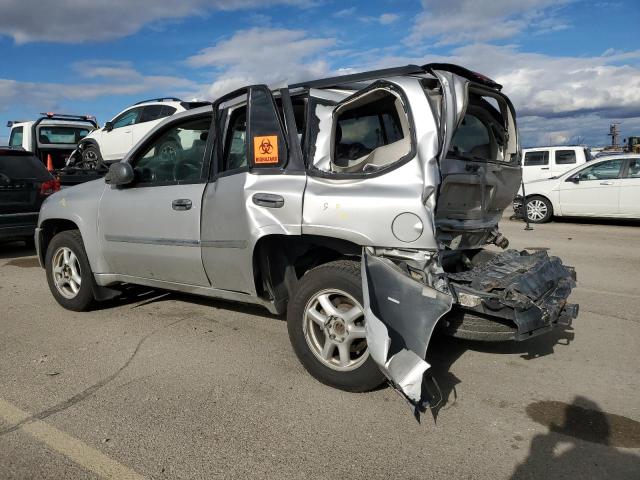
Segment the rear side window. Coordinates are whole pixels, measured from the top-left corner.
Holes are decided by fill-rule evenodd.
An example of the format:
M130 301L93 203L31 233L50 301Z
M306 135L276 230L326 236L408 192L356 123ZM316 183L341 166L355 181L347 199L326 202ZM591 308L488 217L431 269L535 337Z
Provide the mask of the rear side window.
M470 114L466 114L460 126L458 127L452 140L452 151L459 153L468 153L474 156L485 158L490 158L490 144L491 140L488 127L477 117Z
M145 106L140 117L140 120L136 123L142 123L152 121L161 118L162 105L148 105L150 106Z
M535 151L531 152L526 152L524 158L524 166L545 166L549 164L549 156L548 151Z
M576 164L576 155L574 150L557 150L555 153L555 163L559 165Z
M640 178L640 159L630 159L629 162L629 166L628 171L625 177L626 178Z
M52 177L43 164L38 158L32 155L10 155L8 156L0 156L0 174L4 175L12 179L25 179L50 180Z
M18 146L22 146L23 138L23 127L17 127L13 129L12 130L10 135L9 146L13 147Z
M387 89L378 89L364 95L357 99L345 104L337 113L334 134L333 155L331 169L337 172L367 172L377 170L401 159L411 151L409 123L400 98Z
M173 115L176 111L176 108L167 105L163 105L161 109L160 116L160 118L162 118Z

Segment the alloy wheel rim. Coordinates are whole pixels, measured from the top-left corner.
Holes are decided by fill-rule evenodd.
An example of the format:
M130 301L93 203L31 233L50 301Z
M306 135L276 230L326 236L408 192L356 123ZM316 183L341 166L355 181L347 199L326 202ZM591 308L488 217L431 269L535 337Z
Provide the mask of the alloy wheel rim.
M60 247L54 254L52 259L53 275L54 283L58 292L64 297L68 299L74 299L78 294L81 287L81 271L79 261L77 257L71 249L67 247Z
M527 214L530 220L542 220L547 214L548 210L546 205L543 201L539 200L532 200L527 203Z
M364 310L358 301L345 292L337 289L327 289L317 293L310 299L305 308L303 323L303 331L305 339L314 356L324 365L334 370L341 371L348 371L355 370L363 364L369 356L366 340Z

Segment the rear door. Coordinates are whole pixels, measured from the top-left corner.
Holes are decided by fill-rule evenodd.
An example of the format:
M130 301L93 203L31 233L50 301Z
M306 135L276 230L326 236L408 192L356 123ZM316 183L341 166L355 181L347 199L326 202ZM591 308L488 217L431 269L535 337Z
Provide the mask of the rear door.
M551 171L549 155L549 150L535 150L531 151L523 152L523 158L522 179L525 184L535 180L548 178L552 176Z
M619 210L620 216L631 218L640 218L640 158L628 158L624 174L620 181L620 191Z
M619 214L619 204L621 180L620 176L625 159L615 159L591 164L572 175L560 184L559 191L560 207L563 215L594 216L615 216Z
M251 294L255 294L255 281L253 273L253 249L260 238L269 235L301 235L302 201L306 180L295 125L287 120L287 131L270 90L265 85L240 90L222 98L215 105L217 139L215 153L215 171L203 198L202 233L202 260L213 287Z

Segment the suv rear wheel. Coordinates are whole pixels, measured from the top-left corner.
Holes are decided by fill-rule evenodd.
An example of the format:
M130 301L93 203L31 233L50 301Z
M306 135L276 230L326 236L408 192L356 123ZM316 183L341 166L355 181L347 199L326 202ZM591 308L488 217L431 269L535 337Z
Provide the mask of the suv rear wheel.
M65 308L74 311L87 311L94 302L93 290L94 282L93 274L86 255L81 235L78 230L69 230L57 234L51 241L48 246L45 259L47 279L51 292L58 303Z
M302 278L295 293L289 303L287 314L288 331L293 348L300 361L310 374L322 383L347 391L362 392L374 389L383 382L384 377L370 355L367 347L360 270L360 264L354 261L342 260L321 265L307 272Z

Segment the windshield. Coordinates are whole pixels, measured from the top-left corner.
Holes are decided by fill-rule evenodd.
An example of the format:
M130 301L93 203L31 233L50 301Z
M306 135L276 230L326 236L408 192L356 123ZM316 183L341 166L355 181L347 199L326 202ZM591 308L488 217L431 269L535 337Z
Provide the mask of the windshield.
M57 126L40 126L38 132L38 139L40 144L77 144L82 139L89 134L92 129L85 127Z

